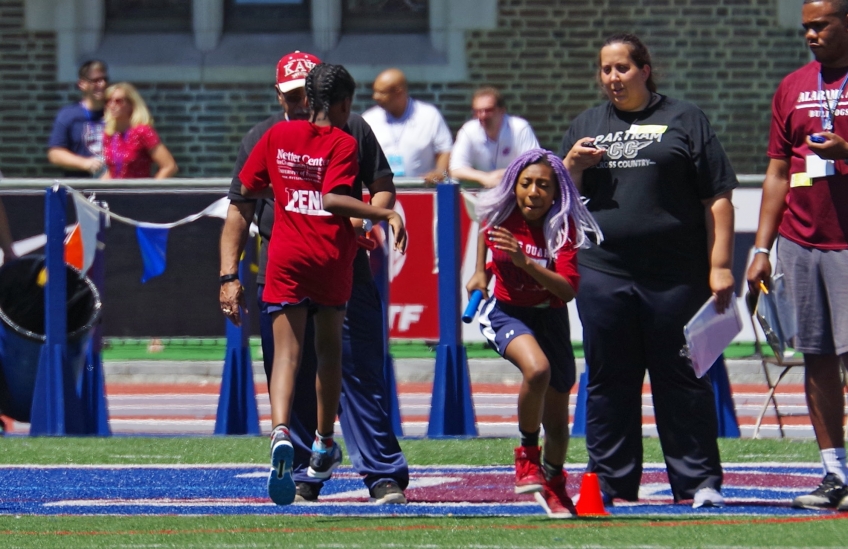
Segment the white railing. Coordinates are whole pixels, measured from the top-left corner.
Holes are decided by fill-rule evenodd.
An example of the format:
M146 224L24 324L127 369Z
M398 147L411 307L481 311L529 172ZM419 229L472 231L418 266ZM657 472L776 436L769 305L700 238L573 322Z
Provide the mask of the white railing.
M225 193L230 188L231 178L215 178L123 179L109 180L87 179L16 178L0 178L0 194L31 194L35 192L42 192L52 184L60 183L79 191L106 191L159 192L163 190L180 193L186 192ZM415 177L395 177L394 182L397 187L402 189L411 188L418 189L425 188L424 179ZM765 175L756 174L741 174L736 177L742 187L760 187Z

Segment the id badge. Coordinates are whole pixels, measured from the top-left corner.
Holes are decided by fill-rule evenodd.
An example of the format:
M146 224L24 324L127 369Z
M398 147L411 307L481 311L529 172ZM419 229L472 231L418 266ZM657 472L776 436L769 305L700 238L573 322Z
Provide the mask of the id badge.
M395 176L402 177L406 174L405 173L403 161L403 157L401 155L391 154L386 156L389 163L390 168Z
M814 154L806 156L806 172L809 178L818 178L831 176L835 174L835 168L834 161L821 158L817 155Z

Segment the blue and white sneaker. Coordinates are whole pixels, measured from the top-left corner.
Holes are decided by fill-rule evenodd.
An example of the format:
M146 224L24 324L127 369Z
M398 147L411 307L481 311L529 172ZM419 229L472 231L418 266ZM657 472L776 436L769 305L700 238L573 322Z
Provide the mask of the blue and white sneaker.
M292 476L293 460L294 453L288 430L277 428L271 434L271 468L268 480L268 493L271 500L278 505L288 505L294 502L296 494L296 486Z
M331 448L327 448L315 441L312 447L312 453L309 462L307 474L310 478L315 478L321 480L328 480L332 475L333 471L342 461L343 456L342 451L338 444L334 442Z

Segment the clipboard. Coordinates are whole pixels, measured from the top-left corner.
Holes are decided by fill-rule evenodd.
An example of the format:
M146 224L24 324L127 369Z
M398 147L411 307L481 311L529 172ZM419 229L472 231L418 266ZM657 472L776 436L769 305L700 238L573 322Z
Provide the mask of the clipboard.
M711 296L707 301L683 328L686 343L680 355L688 357L697 377L702 378L731 342L735 336L741 332L743 325L737 304L736 293L731 296L731 303L724 313L718 313L715 307L715 297Z
M768 343L775 355L780 358L789 358L795 354L791 348L794 344L794 338L797 333L797 328L794 307L785 284L782 273L773 277L769 286L771 290L762 290L759 294L756 304L755 311L756 317L762 329Z

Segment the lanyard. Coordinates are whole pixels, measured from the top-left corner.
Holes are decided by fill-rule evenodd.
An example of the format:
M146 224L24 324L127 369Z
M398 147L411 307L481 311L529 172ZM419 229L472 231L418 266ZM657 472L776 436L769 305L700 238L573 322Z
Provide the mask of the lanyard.
M820 71L818 78L818 83L819 99L821 110L821 116L823 131L830 132L833 130L834 124L835 113L839 100L842 96L848 80L848 74L844 79L832 103L826 96L826 90L823 90L823 79Z
M413 99L409 98L407 106L400 118L391 117L389 120L390 113L386 112L389 131L397 154L402 156L403 152L401 141L406 125L412 115L413 105ZM395 131L397 126L399 126L399 131Z

